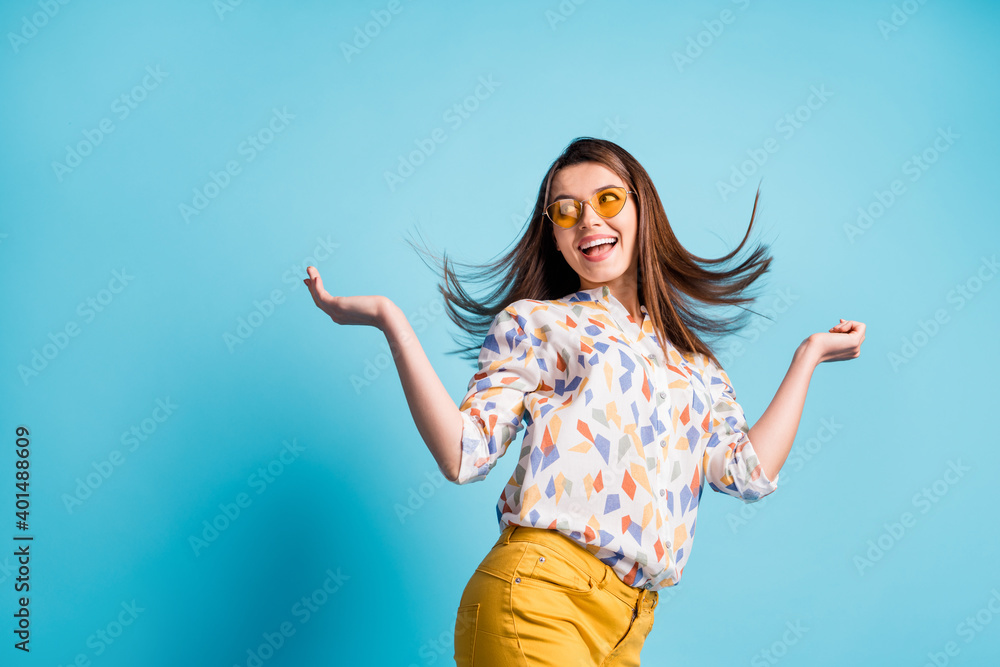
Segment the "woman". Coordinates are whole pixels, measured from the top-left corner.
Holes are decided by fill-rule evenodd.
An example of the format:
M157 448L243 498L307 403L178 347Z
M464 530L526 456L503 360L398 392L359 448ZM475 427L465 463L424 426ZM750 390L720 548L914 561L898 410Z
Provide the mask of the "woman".
M377 325L387 335L417 428L447 479L459 484L483 480L523 427L525 432L518 463L496 506L501 535L469 580L458 607L454 658L458 665L638 665L641 648L651 628L659 589L678 584L693 542L698 502L706 482L715 490L751 503L774 491L798 425L812 371L818 363L858 357L865 324L846 320L801 342L784 379L764 415L750 428L727 375L698 332L718 335L739 329L747 311L728 319L712 319L699 313L694 304L739 305L754 301L744 293L768 268L771 260L762 246L732 270L706 268L732 259L748 240L755 212L741 245L724 257L710 261L687 253L673 234L657 192L644 168L626 150L606 140L580 138L571 143L550 167L543 179L528 228L514 249L490 267L488 274L498 276L497 303L479 303L464 292L444 259L445 293L451 318L472 333L487 328L465 399L457 407L433 370L400 309L381 296L331 297L313 266L306 281L317 305L337 323ZM479 317L463 317L453 304Z

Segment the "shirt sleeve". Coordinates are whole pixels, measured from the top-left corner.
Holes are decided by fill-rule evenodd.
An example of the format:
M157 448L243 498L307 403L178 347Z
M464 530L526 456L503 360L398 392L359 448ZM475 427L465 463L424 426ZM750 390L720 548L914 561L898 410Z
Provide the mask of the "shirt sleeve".
M759 461L749 438L749 430L744 411L736 399L735 393L727 373L709 360L705 378L708 383L711 397L710 417L711 429L703 460L706 477L712 489L742 499L745 503L755 502L776 490L780 473L776 475L773 481L768 479Z
M483 480L523 427L522 419L525 408L525 397L541 385L541 367L535 355L535 349L522 327L523 318L518 317L512 305L497 314L486 336L478 358L478 371L470 381L468 391L459 408L463 422L460 469L455 484L464 484Z

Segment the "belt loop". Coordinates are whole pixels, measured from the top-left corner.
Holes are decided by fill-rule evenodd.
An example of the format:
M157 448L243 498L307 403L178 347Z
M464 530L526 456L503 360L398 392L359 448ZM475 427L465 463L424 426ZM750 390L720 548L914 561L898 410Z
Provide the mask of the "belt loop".
M510 538L514 532L516 530L517 526L513 524L508 524L504 531L505 534L503 538L503 544L509 544Z

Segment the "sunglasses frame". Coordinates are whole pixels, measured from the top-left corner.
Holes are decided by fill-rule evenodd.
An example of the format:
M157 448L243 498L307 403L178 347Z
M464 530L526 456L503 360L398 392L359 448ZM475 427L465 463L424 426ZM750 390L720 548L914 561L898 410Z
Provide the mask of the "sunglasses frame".
M627 194L636 195L636 191L630 191L620 186L615 186L603 189L597 192L584 202L570 197L566 197L553 201L544 208L544 215L554 224L565 229L570 229L578 224L583 215L583 210L586 204L590 204L595 213L603 219L610 219L616 217L626 205L628 201ZM625 191L626 196L622 203L622 208L612 216L608 217L602 216L598 213L594 204L594 199L600 195L612 189L621 189ZM578 215L572 226L566 227L556 222L549 213L549 208L553 205L562 201L573 201L578 207Z

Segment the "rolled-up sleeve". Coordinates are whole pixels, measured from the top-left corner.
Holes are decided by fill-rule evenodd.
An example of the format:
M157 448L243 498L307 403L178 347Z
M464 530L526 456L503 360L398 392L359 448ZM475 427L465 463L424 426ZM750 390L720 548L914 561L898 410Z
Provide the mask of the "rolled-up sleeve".
M708 382L711 398L711 429L703 460L703 465L707 481L713 490L739 498L748 503L757 501L776 490L780 472L773 480L769 480L760 463L749 437L749 428L743 409L736 399L735 393L727 373L710 361L704 378Z
M460 405L463 424L460 471L455 483L464 484L483 480L523 427L526 394L536 390L541 385L541 367L536 357L532 341L522 328L523 321L511 305L497 314L486 336L478 358L478 371L470 381L468 391Z

